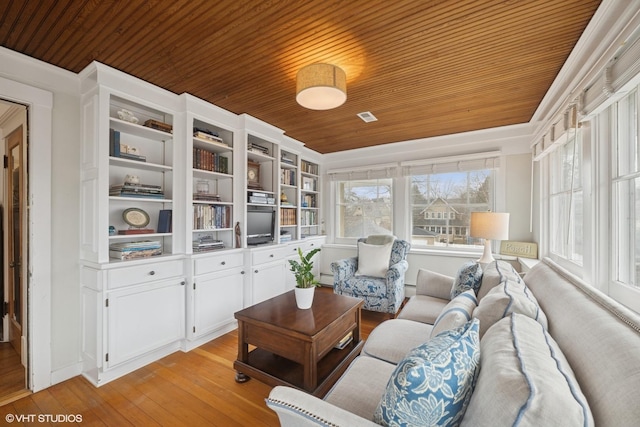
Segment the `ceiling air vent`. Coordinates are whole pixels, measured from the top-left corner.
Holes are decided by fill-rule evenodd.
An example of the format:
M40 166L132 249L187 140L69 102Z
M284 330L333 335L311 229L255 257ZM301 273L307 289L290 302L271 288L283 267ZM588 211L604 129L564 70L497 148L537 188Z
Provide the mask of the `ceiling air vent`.
M371 112L365 111L367 112L362 112L357 114L357 116L361 118L363 121L367 123L376 121L378 120Z

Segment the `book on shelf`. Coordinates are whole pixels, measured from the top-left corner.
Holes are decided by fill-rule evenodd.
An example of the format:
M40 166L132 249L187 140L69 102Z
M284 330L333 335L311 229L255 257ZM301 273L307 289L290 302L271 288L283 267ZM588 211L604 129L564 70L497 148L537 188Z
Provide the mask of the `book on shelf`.
M216 194L204 193L193 193L193 200L196 201L205 201L216 202L220 202L222 201L220 196Z
M147 127L158 130L163 131L168 133L172 133L172 125L152 119L151 119L144 121L144 126Z
M212 142L216 142L224 145L229 146L228 144L224 142L222 138L216 133L201 129L200 129L195 128L194 131L193 136L197 138Z
M110 250L109 253L110 258L122 260L130 260L162 255L162 248L156 248L154 249L146 249L134 251L118 251Z
M111 128L109 129L110 133L110 156L115 157L120 157L120 132Z
M269 156L269 148L253 143L249 143L249 151L256 152L264 155Z
M152 229L146 228L128 228L130 229L118 230L118 235L127 235L146 234L154 233L156 232Z
M144 162L146 162L146 156L128 153L120 152L119 156L118 157L126 159Z
M163 209L159 211L157 233L172 233L172 209Z
M164 198L164 192L161 187L162 186L147 184L137 184L126 183L120 184L111 185L109 191L109 196L154 198Z
M209 205L195 205L193 208L193 229L196 230L222 229L231 228L232 216L231 206Z
M146 241L122 242L112 243L109 247L109 254L111 258L123 260L128 260L160 255L162 254L162 246L160 241L156 241L144 240Z
M349 334L348 334L344 337L336 344L335 348L338 349L342 350L343 349L353 340L353 335L351 331Z
M227 174L229 174L229 159L221 154L211 152L202 148L194 147L193 150L193 168L196 169Z
M220 249L224 248L224 242L221 240L217 240L212 237L214 236L202 236L192 241L192 248L194 252L204 252L212 250Z

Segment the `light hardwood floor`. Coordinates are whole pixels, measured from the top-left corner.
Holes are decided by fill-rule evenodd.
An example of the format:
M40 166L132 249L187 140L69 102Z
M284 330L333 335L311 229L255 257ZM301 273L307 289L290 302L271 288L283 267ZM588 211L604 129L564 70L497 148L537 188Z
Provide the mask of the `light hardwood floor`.
M39 422L38 416L44 414L81 415L83 426L226 426L279 426L277 415L265 406L264 400L272 388L254 379L242 384L236 384L233 363L237 355L237 332L233 331L187 353L177 352L123 377L97 388L82 377L76 377L64 382L0 407L0 426L4 423L7 415L34 415L33 425L60 425L60 423ZM365 339L373 328L389 316L383 314L363 311L362 318L362 334ZM13 425L22 425L14 421Z
M25 389L25 370L21 363L20 357L9 342L2 342L0 345L0 402L4 396L8 396Z

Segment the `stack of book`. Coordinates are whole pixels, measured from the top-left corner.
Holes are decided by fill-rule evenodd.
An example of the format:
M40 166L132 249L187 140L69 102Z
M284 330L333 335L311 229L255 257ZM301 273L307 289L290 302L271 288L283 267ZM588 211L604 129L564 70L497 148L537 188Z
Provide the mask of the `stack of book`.
M280 243L282 243L292 241L292 236L290 232L288 231L281 231L280 236Z
M224 244L223 241L214 239L213 236L201 236L192 242L193 253L200 252L204 252L224 248Z
M214 132L207 129L194 128L193 136L197 138L202 139L208 141L220 143L228 146L218 134Z
M269 149L260 145L250 142L249 145L249 151L256 152L260 153L264 155L269 156Z
M123 184L111 185L109 194L110 196L131 197L164 199L164 193L160 185L142 184L123 183Z
M172 125L166 123L151 119L145 121L144 126L169 133L172 133Z
M249 191L248 194L248 202L250 203L265 204L275 204L275 199L274 197L270 197L267 193L255 191Z
M196 201L203 201L218 202L222 201L220 196L216 194L204 193L193 193L193 200Z
M111 258L123 260L129 260L160 255L162 254L162 247L160 241L154 241L146 240L144 241L125 242L111 243L109 249L109 254Z

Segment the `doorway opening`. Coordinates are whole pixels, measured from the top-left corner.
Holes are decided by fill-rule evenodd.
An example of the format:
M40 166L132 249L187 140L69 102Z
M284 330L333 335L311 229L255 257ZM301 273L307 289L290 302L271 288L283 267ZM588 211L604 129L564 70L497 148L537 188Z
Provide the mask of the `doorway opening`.
M2 219L0 223L0 281L2 325L0 332L0 401L29 392L28 375L29 358L28 333L28 294L27 290L28 266L28 208L27 204L28 184L28 106L0 99L0 136L4 167L0 179L0 215Z

